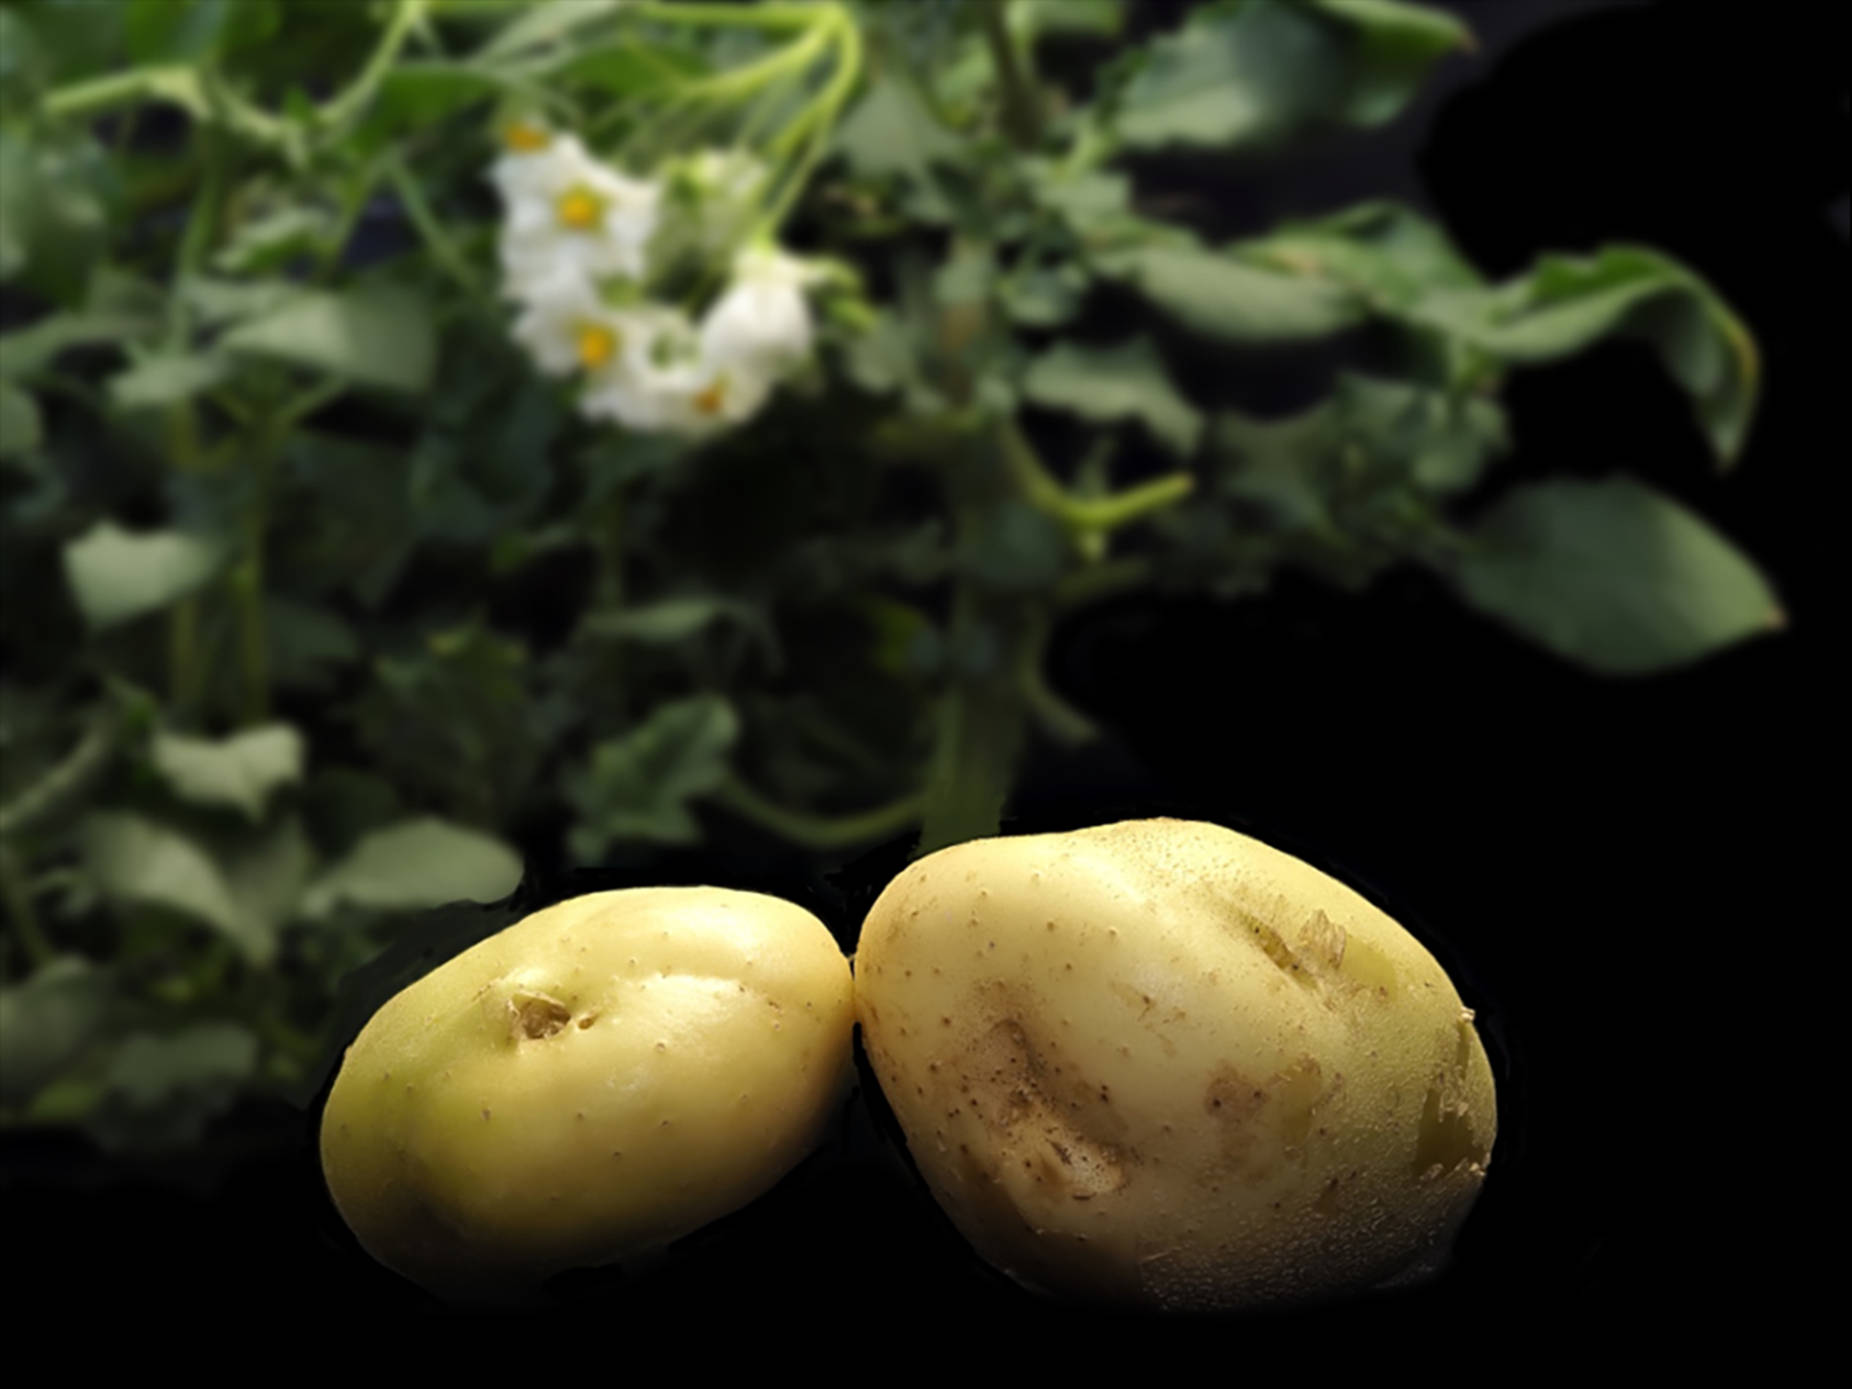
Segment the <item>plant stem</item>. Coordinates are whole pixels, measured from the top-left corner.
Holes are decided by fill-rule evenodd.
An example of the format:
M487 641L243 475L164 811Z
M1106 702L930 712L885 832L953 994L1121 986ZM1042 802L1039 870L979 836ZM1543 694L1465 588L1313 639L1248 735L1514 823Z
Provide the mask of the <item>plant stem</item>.
M168 624L167 658L169 682L169 696L177 719L184 723L196 708L203 687L203 673L199 653L199 624L200 606L197 594L188 594L171 609Z
M843 848L896 834L919 821L924 797L915 793L882 806L853 814L825 815L792 810L776 804L734 777L722 785L713 797L716 804L802 847L818 850Z
M1003 0L983 0L979 8L985 36L997 71L1003 103L1004 127L1012 142L1020 149L1035 149L1041 142L1041 124L1040 103L1034 85L1025 72L1005 22Z
M829 14L844 15L839 6L770 3L757 5L683 2L668 3L664 0L637 0L622 11L626 16L643 20L704 27L733 27L784 30L806 28L819 23L821 17Z
M1018 689L1029 712L1051 737L1070 746L1083 744L1098 739L1099 729L1089 718L1060 695L1047 681L1045 663L1052 624L1048 612L1044 610L1034 615L1018 651L1017 679Z
M1126 556L1108 560L1072 572L1058 581L1051 595L1057 610L1066 610L1143 585L1151 578L1152 562L1145 556Z
M1179 501L1194 489L1194 477L1186 472L1173 473L1106 496L1082 497L1070 492L1047 469L1014 420L1004 421L1001 428L1000 445L1004 466L1023 497L1075 534L1110 532Z
M773 146L774 153L782 153L787 145L795 145L795 138L807 132L811 140L775 202L761 220L759 231L774 234L790 213L815 167L824 155L837 120L859 80L863 62L863 41L858 27L846 12L838 10L834 33L841 46L838 66L824 90Z
M122 716L117 709L106 705L77 745L66 758L0 808L0 839L20 834L56 813L60 808L82 794L107 766L121 732Z
M956 843L996 835L1012 784L1024 734L1024 711L1018 694L1009 681L993 674L959 677L941 699L936 741L922 808L922 829L915 858ZM967 585L959 592L952 632L954 644L973 636L981 616L975 594Z
M384 79L400 49L425 10L428 0L399 0L384 32L366 65L349 86L321 107L317 115L318 122L326 128L335 127L360 111Z
M97 115L117 106L135 103L151 96L165 96L197 116L203 113L203 100L200 96L196 76L190 67L177 65L164 67L141 67L75 82L46 94L40 108L48 116L56 118L82 118Z
M483 289L473 269L433 213L420 186L400 156L394 154L387 158L384 171L387 182L393 187L407 216L424 241L433 258L460 287L473 297L480 297Z
M267 721L270 710L265 595L265 555L269 501L275 456L281 444L278 422L269 419L256 431L254 454L255 484L245 527L245 555L231 577L238 615L243 722L252 726Z
M57 953L44 931L32 899L32 893L21 863L8 844L0 841L0 898L4 899L8 915L30 962L35 966L43 966L55 958Z
M326 284L339 269L341 257L375 187L387 169L390 156L381 155L368 163L348 187L334 235L330 239L315 274L318 282Z

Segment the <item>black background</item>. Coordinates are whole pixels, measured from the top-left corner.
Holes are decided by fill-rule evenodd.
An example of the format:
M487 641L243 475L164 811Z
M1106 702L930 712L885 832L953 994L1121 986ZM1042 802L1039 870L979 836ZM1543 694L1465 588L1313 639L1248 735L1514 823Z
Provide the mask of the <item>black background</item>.
M1496 277L1521 270L1538 251L1645 241L1700 269L1749 322L1765 352L1765 403L1739 468L1719 476L1679 394L1643 349L1615 346L1517 377L1507 395L1519 448L1501 478L1629 472L1686 501L1757 558L1780 589L1791 627L1679 673L1622 683L1583 675L1469 614L1428 578L1397 573L1357 598L1288 577L1266 599L1233 605L1120 601L1069 624L1053 650L1055 683L1114 730L1104 748L1034 754L1005 830L1043 831L1156 813L1215 819L1296 853L1365 891L1431 946L1478 1014L1498 1075L1501 1129L1488 1183L1446 1276L1425 1288L1320 1310L1204 1326L1064 1311L1018 1293L975 1262L917 1185L867 1095L857 1099L826 1146L760 1203L692 1237L654 1269L563 1278L527 1316L657 1331L831 1321L841 1335L933 1327L933 1337L1002 1332L1027 1344L1180 1348L1197 1337L1296 1346L1410 1333L1463 1351L1466 1340L1658 1334L1676 1319L1723 1313L1703 1334L1758 1325L1783 1279L1785 1242L1818 1225L1823 1103L1810 1018L1833 1007L1827 948L1844 914L1802 884L1828 858L1838 805L1824 653L1834 622L1825 575L1838 518L1823 489L1847 465L1846 6L1822 4L1460 2L1483 42L1397 125L1271 174L1255 196L1268 213L1310 212L1369 195L1407 196L1436 211L1474 262ZM4 1201L7 1258L47 1303L342 1327L347 1319L457 1316L367 1260L327 1204L313 1147L315 1098L306 1112L254 1104L230 1117L195 1154L132 1168L64 1138L7 1139ZM907 855L905 841L819 865L717 822L711 844L653 876L773 891L811 907L850 945L862 912ZM435 916L419 938L432 962L488 916ZM614 880L532 883L533 905Z

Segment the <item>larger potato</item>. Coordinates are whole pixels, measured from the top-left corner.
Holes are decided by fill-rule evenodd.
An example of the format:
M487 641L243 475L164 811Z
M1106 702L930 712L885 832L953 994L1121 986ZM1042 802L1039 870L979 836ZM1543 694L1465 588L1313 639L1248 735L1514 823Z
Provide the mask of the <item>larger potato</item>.
M443 1294L492 1296L531 1285L553 1272L652 1250L744 1204L770 1187L810 1149L852 1076L853 988L847 961L821 921L792 903L756 893L706 888L648 888L590 894L540 911L457 956L386 1002L350 1046L329 1097L320 1134L324 1175L339 1210L368 1252L387 1266Z
M1221 1310L1319 1299L1421 1272L1443 1255L1483 1183L1496 1129L1493 1078L1471 1014L1438 963L1407 931L1355 892L1294 857L1216 825L1157 818L1065 833L975 840L915 862L883 891L863 925L856 960L857 1009L867 1053L925 1180L955 1224L988 1261L1027 1286L1057 1295L1183 1310Z

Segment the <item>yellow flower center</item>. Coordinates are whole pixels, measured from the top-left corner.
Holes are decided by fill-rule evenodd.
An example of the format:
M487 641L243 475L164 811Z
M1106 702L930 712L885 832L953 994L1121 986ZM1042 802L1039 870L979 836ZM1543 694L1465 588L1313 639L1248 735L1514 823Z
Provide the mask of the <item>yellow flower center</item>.
M727 384L725 376L715 378L713 383L693 396L693 405L698 412L707 416L717 415L724 408Z
M530 153L545 149L552 139L547 131L532 123L516 121L504 130L504 145L510 150L521 153Z
M582 231L594 228L600 221L603 211L603 202L597 195L581 185L571 189L561 195L555 202L556 214L561 225L569 229Z
M575 346L577 355L585 370L595 370L609 362L616 354L619 344L618 335L608 327L594 323L582 323L575 328Z

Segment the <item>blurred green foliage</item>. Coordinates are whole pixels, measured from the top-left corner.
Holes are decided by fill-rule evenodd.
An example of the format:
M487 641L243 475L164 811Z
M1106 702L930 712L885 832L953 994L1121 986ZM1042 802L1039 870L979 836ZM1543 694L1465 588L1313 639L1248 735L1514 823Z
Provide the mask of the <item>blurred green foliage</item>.
M3 0L0 13L0 563L8 597L0 621L0 881L8 921L0 998L0 1110L8 1123L81 1123L116 1147L185 1144L241 1092L301 1084L323 1052L338 980L382 948L402 912L511 891L527 826L566 825L553 851L592 864L621 848L698 841L710 815L737 815L812 848L920 829L922 850L994 830L1025 738L1093 736L1040 673L1050 626L1072 608L1133 587L1253 595L1284 565L1356 588L1393 564L1427 565L1476 608L1592 671L1634 675L1684 664L1781 621L1767 581L1708 523L1632 480L1536 483L1477 500L1509 442L1498 392L1508 373L1624 335L1652 345L1719 464L1742 452L1759 386L1751 334L1694 271L1645 246L1553 256L1491 284L1415 209L1375 201L1219 244L1141 199L1142 159L1169 151L1258 159L1394 119L1433 67L1470 44L1455 18L1395 0L1214 0L1137 43L1120 0L982 0L855 7L861 81L790 195L792 226L865 272L868 295L835 304L811 380L741 432L701 446L584 423L514 347L493 290L495 208L483 182L496 114L528 109L646 163L729 142L766 145L806 111L805 92L715 79L786 68L837 6L294 0ZM1200 397L1174 368L1178 342L1234 350L1334 339L1371 325L1393 346L1300 414L1258 418Z

